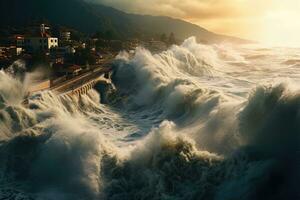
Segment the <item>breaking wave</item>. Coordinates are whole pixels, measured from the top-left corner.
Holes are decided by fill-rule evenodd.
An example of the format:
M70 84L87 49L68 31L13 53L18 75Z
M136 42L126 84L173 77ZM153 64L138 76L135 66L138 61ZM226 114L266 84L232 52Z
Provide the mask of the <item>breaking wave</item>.
M30 84L29 78L18 79L4 72L0 72L0 187L0 197L4 199L175 199L247 199L299 199L298 185L299 175L299 124L300 93L288 84L275 82L257 85L255 81L263 79L264 71L258 71L255 65L250 70L231 62L246 62L243 55L250 50L245 50L241 53L233 47L222 45L207 46L196 43L194 38L189 38L181 46L173 46L168 50L154 55L144 48L138 48L133 56L123 52L116 58L113 80L117 90L107 94L107 105L100 104L101 96L97 90L91 90L88 94L77 97L58 96L50 92L43 92L32 95L27 106L21 104L26 93L26 84Z

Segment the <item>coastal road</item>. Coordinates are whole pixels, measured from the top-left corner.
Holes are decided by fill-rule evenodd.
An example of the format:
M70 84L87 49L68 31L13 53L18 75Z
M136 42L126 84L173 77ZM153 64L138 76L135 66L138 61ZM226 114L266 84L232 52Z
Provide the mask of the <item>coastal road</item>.
M91 71L85 72L87 73L82 74L70 79L63 82L50 88L50 90L58 94L68 93L69 92L79 88L84 85L98 78L111 71L111 68L109 67L98 67L100 68L96 68Z

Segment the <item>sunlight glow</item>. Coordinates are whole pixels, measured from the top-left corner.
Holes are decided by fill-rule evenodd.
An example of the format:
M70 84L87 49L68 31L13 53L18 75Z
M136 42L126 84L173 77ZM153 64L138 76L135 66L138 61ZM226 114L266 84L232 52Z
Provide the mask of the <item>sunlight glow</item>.
M292 46L300 46L300 25L298 21L300 18L300 14L295 12L281 11L277 11L279 12L271 12L269 13L264 17L261 29L261 35L259 39L262 42L269 45Z
M255 0L249 1L251 0L230 0L235 2L235 8L241 10L242 12L235 16L230 18L219 18L211 20L195 20L197 24L202 25L210 30L217 32L250 39L272 46L277 46L300 47L300 1L296 0L267 0L262 3L262 1Z
M97 1L122 10L133 13L170 16L175 18L179 18L199 25L209 30L217 33L235 36L261 42L262 43L274 46L296 46L300 47L300 0L183 0L109 0L88 0L91 1Z

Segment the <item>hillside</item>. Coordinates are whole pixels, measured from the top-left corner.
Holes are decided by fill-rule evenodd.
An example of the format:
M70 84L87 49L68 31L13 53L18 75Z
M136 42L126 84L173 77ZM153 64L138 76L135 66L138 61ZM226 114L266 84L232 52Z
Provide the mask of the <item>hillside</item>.
M200 40L205 40L209 42L227 41L236 42L247 42L246 40L220 35L210 32L199 26L180 20L167 17L129 14L106 6L91 4L81 0L0 0L0 28L11 27L18 27L25 26L34 21L43 20L53 24L65 26L87 33L104 32L109 30L114 32L116 37L129 37L152 36L164 33L168 34L173 31L178 38L183 39L191 36L195 36Z

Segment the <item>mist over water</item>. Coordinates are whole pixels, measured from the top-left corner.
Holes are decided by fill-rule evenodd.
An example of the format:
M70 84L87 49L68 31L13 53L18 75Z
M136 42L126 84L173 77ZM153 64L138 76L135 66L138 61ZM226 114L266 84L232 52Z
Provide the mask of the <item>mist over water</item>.
M113 82L116 90L112 90L101 96L98 87L81 97L61 97L49 92L38 93L31 96L29 106L22 105L22 97L35 74L16 75L19 78L4 72L0 74L0 197L10 199L134 199L174 199L178 200L193 199L229 199L298 199L300 195L298 191L299 174L300 120L299 69L300 49L269 49L251 46L209 45L197 44L194 38L189 38L180 45L171 47L166 51L154 55L144 48L138 48L133 56L123 51L118 55L114 64ZM101 98L105 98L108 104L100 104Z

